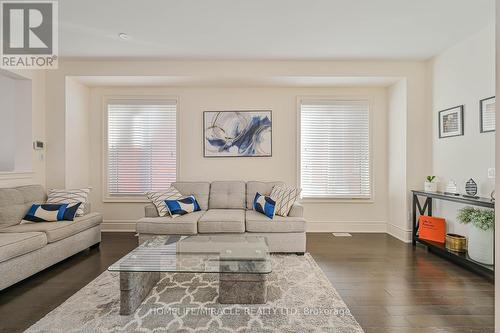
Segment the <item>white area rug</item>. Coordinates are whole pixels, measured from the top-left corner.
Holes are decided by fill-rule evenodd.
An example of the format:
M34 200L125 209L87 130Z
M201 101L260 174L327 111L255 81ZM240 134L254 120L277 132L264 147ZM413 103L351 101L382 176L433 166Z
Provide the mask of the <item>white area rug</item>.
M166 274L135 313L129 316L119 316L119 273L105 272L75 294L27 330L28 332L226 332L363 332L341 298L311 256L307 254L303 256L289 255L272 255L273 271L268 278L268 303L264 305L222 305L217 303L218 287L218 274Z

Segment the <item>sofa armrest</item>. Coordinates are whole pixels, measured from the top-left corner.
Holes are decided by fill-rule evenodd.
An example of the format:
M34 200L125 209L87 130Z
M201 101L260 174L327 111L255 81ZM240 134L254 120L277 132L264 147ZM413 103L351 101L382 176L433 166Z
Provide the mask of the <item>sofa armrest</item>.
M150 204L146 206L145 207L145 217L159 217L159 214L155 205L151 204Z
M292 206L288 214L288 216L293 217L303 217L304 209L302 205L300 203L296 202L292 205Z

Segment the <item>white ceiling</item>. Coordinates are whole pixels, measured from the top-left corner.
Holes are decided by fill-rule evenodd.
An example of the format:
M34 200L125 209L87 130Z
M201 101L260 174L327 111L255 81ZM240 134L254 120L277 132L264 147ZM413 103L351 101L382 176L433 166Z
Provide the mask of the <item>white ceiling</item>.
M59 5L60 33L60 55L67 57L157 58L234 59L428 59L446 48L494 23L494 0L142 0L60 0ZM127 41L117 37L121 31L131 36Z

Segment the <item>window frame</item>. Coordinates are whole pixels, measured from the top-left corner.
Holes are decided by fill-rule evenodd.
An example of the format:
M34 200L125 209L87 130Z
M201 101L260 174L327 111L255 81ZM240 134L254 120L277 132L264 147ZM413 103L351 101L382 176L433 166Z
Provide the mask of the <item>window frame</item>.
M102 202L121 203L146 203L150 201L143 195L127 196L113 196L109 194L108 183L108 130L108 107L110 101L117 100L148 101L155 100L176 101L176 180L180 179L180 116L180 97L173 95L107 95L102 97L101 105L102 127L102 192Z
M299 188L301 188L301 167L302 155L301 138L302 134L301 129L301 105L304 100L329 101L341 102L344 101L366 101L368 104L368 124L369 132L368 136L369 144L369 160L370 196L366 198L357 197L337 196L328 195L321 197L309 197L301 195L300 201L304 203L346 203L369 204L373 204L375 201L375 179L373 141L373 118L374 100L373 96L356 94L354 95L311 95L297 96L296 106L297 140L297 160L296 177Z

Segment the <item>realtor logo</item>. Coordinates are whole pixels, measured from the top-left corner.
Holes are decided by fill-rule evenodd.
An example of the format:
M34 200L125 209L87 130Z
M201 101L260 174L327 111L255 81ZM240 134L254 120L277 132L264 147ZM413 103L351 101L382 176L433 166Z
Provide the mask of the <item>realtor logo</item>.
M55 1L0 1L1 6L2 30L1 34L2 40L1 60L0 67L10 69L57 69L58 44L57 7L58 3Z

